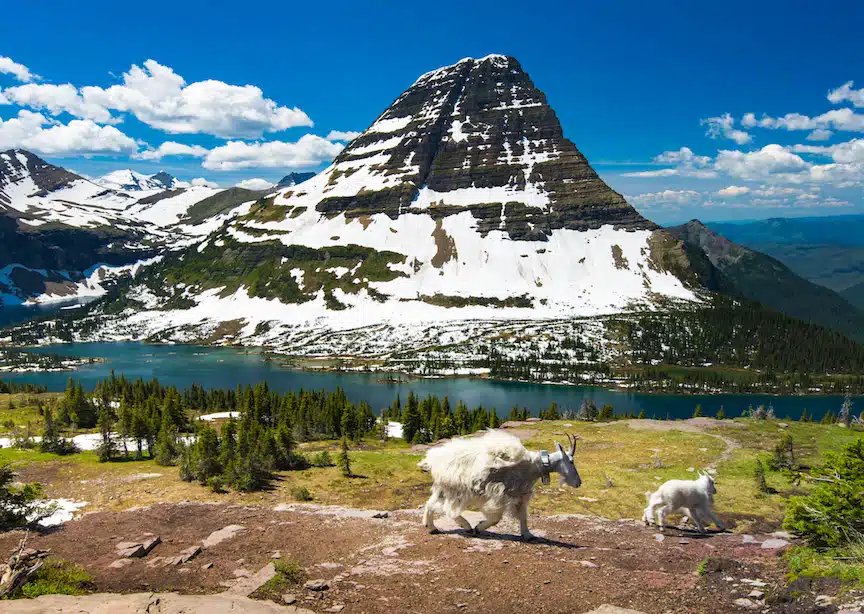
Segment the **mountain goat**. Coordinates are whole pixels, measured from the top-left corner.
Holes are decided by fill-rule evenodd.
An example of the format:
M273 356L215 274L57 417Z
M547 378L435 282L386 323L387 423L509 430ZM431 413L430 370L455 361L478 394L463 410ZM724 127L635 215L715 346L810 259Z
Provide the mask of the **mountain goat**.
M708 518L713 521L720 530L725 529L712 510L713 495L717 493L713 478L710 474L700 471L697 480L670 480L664 483L653 493L647 491L646 496L648 504L644 511L642 520L648 525L655 521L660 530L664 529L665 515L671 513L682 512L687 514L695 523L699 532L704 533ZM659 513L659 518L654 516Z
M431 495L425 506L422 523L433 533L437 532L433 518L436 511L452 518L463 529L479 533L497 524L506 512L519 519L521 536L525 541L533 537L528 528L528 503L533 494L535 482L539 479L548 484L551 471L559 473L563 483L577 489L582 481L574 464L576 438L566 434L571 446L567 453L556 440L556 451L550 455L547 451L534 452L527 450L518 438L502 431L488 430L483 436L474 438L458 438L429 450L418 466L432 473L433 482ZM469 507L479 507L486 517L473 528L461 513Z

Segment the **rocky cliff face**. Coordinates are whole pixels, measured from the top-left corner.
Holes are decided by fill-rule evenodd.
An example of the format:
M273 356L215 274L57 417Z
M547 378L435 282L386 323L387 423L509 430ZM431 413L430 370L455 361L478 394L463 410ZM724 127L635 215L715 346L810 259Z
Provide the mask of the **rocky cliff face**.
M293 187L310 179L315 176L315 172L291 172L280 180L276 186L277 189L280 189Z
M344 213L348 218L383 213L394 219L402 213L424 213L440 218L470 210L483 232L502 229L513 240L546 240L555 229L591 230L606 224L625 229L656 229L654 224L646 220L599 178L575 145L564 137L559 121L544 97L513 57L491 56L479 60L465 59L456 64L423 75L336 158L315 210L329 216Z

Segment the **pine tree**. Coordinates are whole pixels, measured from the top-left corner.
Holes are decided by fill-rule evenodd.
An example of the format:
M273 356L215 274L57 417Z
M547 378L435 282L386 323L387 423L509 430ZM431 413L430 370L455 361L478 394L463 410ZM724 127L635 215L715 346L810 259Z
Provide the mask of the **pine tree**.
M157 440L155 447L155 456L157 464L165 466L169 466L175 464L178 454L177 438L178 430L170 411L166 407L162 413L162 418Z
M827 425L834 424L835 421L833 413L829 409L823 416L822 420L820 421L822 425L823 424Z
M701 405L702 404L697 404L692 416L693 418L702 417L703 415Z
M489 429L497 429L500 425L500 420L498 419L497 412L492 408L489 415Z
M341 440L340 452L337 459L337 463L344 477L352 477L352 473L350 463L348 443L346 437L343 436Z
M850 394L847 392L844 397L844 399L836 422L846 428L850 428L852 414L851 412L853 403Z
M721 404L721 406L717 412L716 417L717 418L715 419L722 420L726 419L726 415L724 407Z
M97 450L100 462L112 461L115 447L114 434L114 414L109 404L102 404L100 407L98 422L101 438L101 442Z
M799 421L799 422L806 423L806 422L810 422L810 417L808 414L806 407L802 410L801 418L800 416Z
M417 404L414 400L413 393L410 393L408 400L402 412L403 437L407 443L412 443L415 437L420 431L420 419L419 408Z
M644 409L641 409L640 412L637 417L639 419L646 419L646 414Z

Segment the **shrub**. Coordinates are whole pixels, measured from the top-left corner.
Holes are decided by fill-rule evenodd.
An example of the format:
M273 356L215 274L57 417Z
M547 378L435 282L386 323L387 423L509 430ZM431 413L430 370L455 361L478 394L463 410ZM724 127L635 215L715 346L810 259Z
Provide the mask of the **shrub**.
M306 487L298 487L293 490L293 495L296 501L311 501L313 498L309 491Z
M314 466L319 467L330 467L334 464L328 451L325 450L317 454L314 458L312 462Z
M816 485L808 496L791 497L783 527L806 538L812 547L843 547L857 535L864 533L864 437L845 446L840 454L826 453L826 461L822 466L815 468L805 477Z
M757 496L761 496L772 493L771 489L768 485L766 480L764 467L761 461L757 458L753 476L755 485L756 486Z
M784 433L775 447L771 461L769 463L769 468L775 471L786 470L794 470L796 466L794 451L794 442L792 437L789 433Z
M293 584L298 584L302 582L305 574L301 566L296 562L291 560L277 559L274 563L275 571L286 581Z
M20 594L27 598L35 598L45 594L81 595L89 591L92 585L92 577L82 568L71 562L48 558L45 563L20 589Z
M40 502L43 495L41 485L37 483L25 484L20 487L13 487L14 473L9 464L1 464L0 469L0 528L5 528L24 525L38 521L53 514L55 507Z

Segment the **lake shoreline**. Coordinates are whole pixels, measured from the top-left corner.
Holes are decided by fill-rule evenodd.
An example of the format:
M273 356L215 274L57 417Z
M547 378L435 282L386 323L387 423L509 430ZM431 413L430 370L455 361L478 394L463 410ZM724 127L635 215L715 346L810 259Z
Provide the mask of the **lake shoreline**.
M195 356L204 356L214 352L230 352L239 356L252 357L264 364L274 367L281 371L300 375L307 374L317 376L358 376L375 377L374 381L368 383L391 389L396 386L412 387L422 382L461 382L550 387L561 389L585 390L620 395L687 399L700 397L721 400L727 397L741 397L752 400L754 405L777 399L789 398L822 400L842 398L845 393L829 392L807 392L711 390L698 389L669 391L660 386L638 390L608 382L604 384L525 380L491 377L484 373L445 374L416 374L397 369L351 368L332 367L329 363L345 359L300 357L281 355L261 346L224 346L169 342L129 341L112 341L108 342L71 342L47 345L15 346L15 349L40 353L49 351L77 361L77 365L61 371L67 373L81 372L96 363L110 363L110 358L99 356L90 356L85 360L64 355L64 350L71 351L92 345L111 346L136 345L172 355L177 354L177 348L192 349ZM50 373L46 369L25 371L5 372L9 377ZM149 362L150 353L143 362ZM124 372L117 369L117 376ZM399 379L392 380L392 375Z

